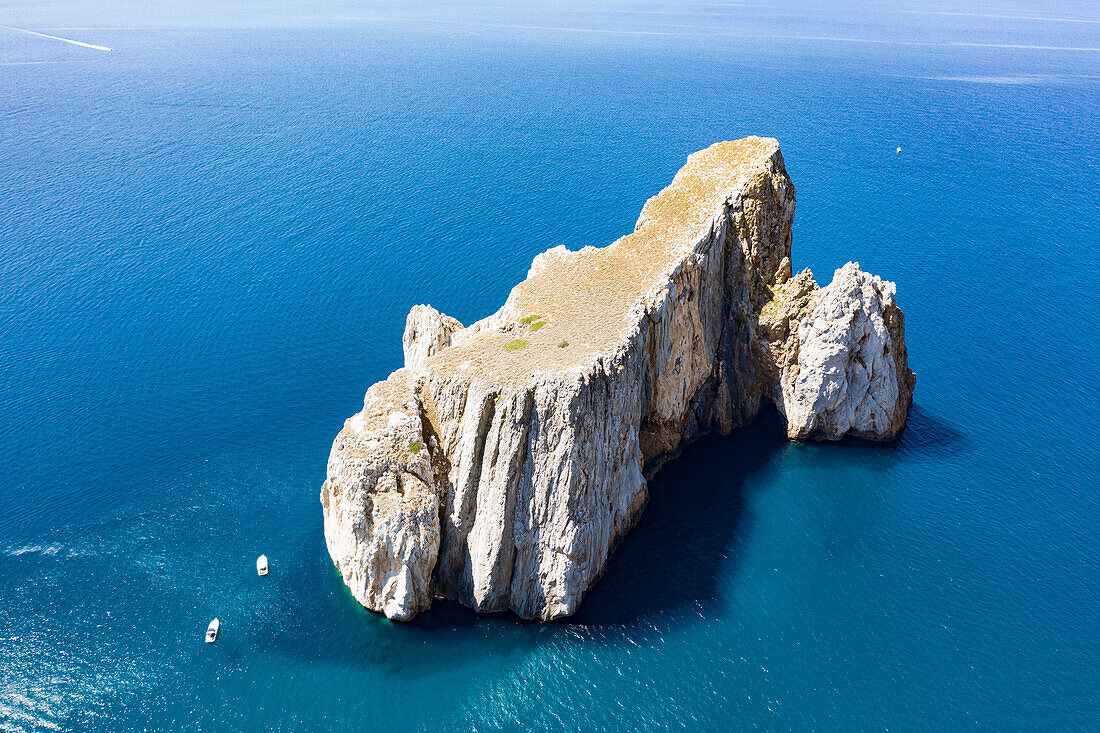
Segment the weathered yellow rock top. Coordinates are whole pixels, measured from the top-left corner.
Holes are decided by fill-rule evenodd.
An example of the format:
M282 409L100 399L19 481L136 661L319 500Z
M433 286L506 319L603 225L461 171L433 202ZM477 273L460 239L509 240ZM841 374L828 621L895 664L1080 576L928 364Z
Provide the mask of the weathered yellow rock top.
M502 310L470 328L471 335L428 359L423 366L427 371L447 376L459 373L499 384L523 382L538 374L555 373L585 364L622 344L624 331L637 326L628 315L640 304L668 284L668 274L710 230L710 225L730 191L740 190L738 183L766 173L767 164L779 151L779 142L771 138L750 137L736 141L719 143L690 156L671 184L645 204L636 231L603 248L587 247L573 253L560 246L537 257L526 280L515 287Z

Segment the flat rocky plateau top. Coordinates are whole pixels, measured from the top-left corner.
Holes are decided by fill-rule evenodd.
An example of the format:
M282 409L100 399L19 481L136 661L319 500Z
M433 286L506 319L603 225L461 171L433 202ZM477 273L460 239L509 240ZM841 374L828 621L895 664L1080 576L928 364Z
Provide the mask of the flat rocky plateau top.
M638 322L630 313L668 284L668 269L675 267L702 236L707 236L713 217L740 181L763 172L769 160L780 150L777 139L751 137L736 141L718 143L690 156L671 184L645 204L635 232L603 248L587 247L573 253L558 247L537 257L526 280L516 286L500 312L471 327L476 331L469 340L448 348L426 360L422 369L449 377L460 371L470 377L501 384L525 381L538 374L553 374L586 364L617 347Z

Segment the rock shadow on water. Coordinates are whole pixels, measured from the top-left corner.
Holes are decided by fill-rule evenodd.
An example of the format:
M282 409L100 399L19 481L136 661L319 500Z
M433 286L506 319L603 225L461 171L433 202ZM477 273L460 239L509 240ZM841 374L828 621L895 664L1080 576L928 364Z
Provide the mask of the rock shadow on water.
M743 538L749 534L744 488L748 479L767 465L787 444L783 421L774 408L766 408L753 423L726 436L709 435L685 447L681 455L665 465L650 482L650 500L638 522L612 554L603 577L589 591L576 614L566 622L583 625L630 625L654 614L692 607L705 609L717 599L721 576L736 571L743 553Z
M925 456L930 452L936 452L942 455L956 455L966 450L968 441L965 435L943 419L914 402L910 409L906 428L893 445L899 453Z

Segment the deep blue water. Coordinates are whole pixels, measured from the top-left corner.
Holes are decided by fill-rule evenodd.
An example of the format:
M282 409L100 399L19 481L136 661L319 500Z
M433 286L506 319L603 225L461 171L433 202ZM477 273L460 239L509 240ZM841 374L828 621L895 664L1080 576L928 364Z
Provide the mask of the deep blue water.
M346 3L153 4L140 10L73 1L0 5L0 23L114 48L108 53L0 28L0 730L425 730L1100 730L1100 463L1095 442L1100 415L1100 296L1100 13L1088 3L893 3L890 7L640 4L534 10L502 7L362 11ZM317 497L331 441L368 386L399 366L405 312L426 301L468 323L496 309L542 249L606 244L630 230L645 199L666 185L691 151L751 133L778 137L798 193L793 264L812 267L821 282L849 258L898 285L918 387L908 432L892 446L786 444L774 413L732 436L704 438L654 479L650 506L572 622L539 625L440 604L412 624L396 625L358 608L329 564ZM217 645L202 644L202 631L215 614L224 624ZM265 551L273 572L258 579L252 561Z

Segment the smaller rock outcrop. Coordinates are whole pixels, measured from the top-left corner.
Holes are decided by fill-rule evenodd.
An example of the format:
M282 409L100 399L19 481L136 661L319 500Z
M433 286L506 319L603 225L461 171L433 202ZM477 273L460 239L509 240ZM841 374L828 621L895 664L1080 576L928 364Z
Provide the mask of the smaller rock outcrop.
M411 369L419 366L430 356L451 345L452 334L463 329L462 324L456 319L441 313L429 305L414 305L407 316L403 338L404 366Z
M772 303L761 313L761 326L779 375L774 401L786 417L790 439L838 440L846 436L878 441L894 439L904 428L915 384L915 375L908 368L903 316L895 301L896 285L862 271L857 263L850 262L835 272L832 283L820 290L808 269L777 287Z

